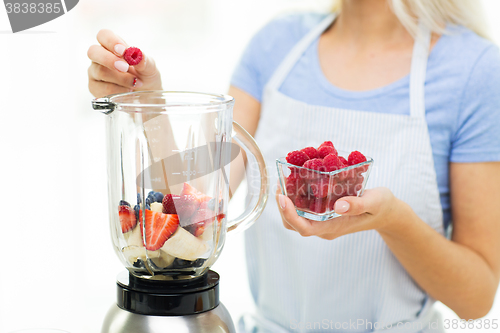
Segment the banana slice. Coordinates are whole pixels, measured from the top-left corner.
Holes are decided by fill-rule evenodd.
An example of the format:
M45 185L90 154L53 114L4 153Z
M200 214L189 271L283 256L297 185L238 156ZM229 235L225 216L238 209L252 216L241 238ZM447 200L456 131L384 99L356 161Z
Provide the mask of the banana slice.
M159 268L165 268L171 265L175 259L176 258L163 251L164 250L159 250L160 254L158 258L153 258L151 259L155 265Z
M137 225L132 230L127 232L123 234L126 241L129 246L142 247L144 247L143 244L142 236L139 223L137 223Z
M179 227L176 231L165 243L161 249L170 255L181 259L193 261L198 258L202 258L204 254L208 251L209 247L206 242L194 236L183 228Z
M163 207L161 203L155 202L153 203L151 203L150 207L152 211L157 212L158 212L162 213Z
M133 265L136 261L140 259L144 261L146 261L146 250L149 257L150 258L159 258L160 256L160 250L154 251L148 251L143 247L131 246L127 246L122 249L122 252L130 265Z

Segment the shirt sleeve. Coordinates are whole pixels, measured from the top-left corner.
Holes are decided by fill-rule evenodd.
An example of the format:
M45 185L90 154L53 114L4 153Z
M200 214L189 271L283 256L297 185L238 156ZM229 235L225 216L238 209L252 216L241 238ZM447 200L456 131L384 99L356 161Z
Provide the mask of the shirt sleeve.
M500 161L500 52L497 46L491 44L478 58L471 72L463 93L461 103L455 135L452 140L450 162L483 162Z

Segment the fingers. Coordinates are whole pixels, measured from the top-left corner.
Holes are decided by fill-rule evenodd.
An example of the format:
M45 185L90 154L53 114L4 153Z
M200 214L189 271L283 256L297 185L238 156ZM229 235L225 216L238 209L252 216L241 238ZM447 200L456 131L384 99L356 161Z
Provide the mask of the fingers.
M94 79L90 79L89 82L89 90L92 94L94 96L97 98L109 95L114 94L129 92L131 90L130 89L111 83L93 80Z
M113 53L117 56L121 57L128 46L124 41L110 30L106 29L103 29L98 32L97 37L98 42L108 51Z
M122 72L127 72L130 66L125 61L114 54L110 52L103 47L99 45L92 45L89 49L87 54L90 60L96 63L108 68L108 69L117 71Z
M129 89L142 87L142 82L136 79L134 75L127 73L120 73L116 71L103 66L96 63L92 63L88 70L89 79L92 79L96 81L100 81L112 83Z
M335 212L342 215L355 216L353 215L369 214L371 215L379 213L380 209L384 206L384 203L390 202L394 196L390 190L386 188L377 188L366 190L363 195L360 197L351 196L343 197L336 202L334 208Z

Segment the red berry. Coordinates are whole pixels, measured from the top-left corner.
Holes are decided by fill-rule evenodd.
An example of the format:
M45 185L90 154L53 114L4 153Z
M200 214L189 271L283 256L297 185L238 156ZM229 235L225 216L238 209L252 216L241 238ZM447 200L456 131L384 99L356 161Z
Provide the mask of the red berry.
M200 204L193 195L182 195L174 201L175 207L177 212L179 216L180 222L182 226L189 224L191 217L200 206Z
M309 198L306 196L297 196L295 199L294 205L298 208L300 209L309 208L310 202Z
M344 166L345 167L349 166L348 162L344 157L340 156L338 156L339 158L342 162Z
M123 55L124 59L129 65L133 66L139 64L143 58L143 55L140 49L135 47L130 47L125 50L125 51Z
M287 162L294 165L299 166L303 166L306 161L310 159L309 158L307 154L301 151L293 151L289 153L288 152L286 159Z
M135 227L137 223L135 211L129 206L124 205L120 205L119 208L119 218L121 226L122 232L123 233L125 233L131 230Z
M164 244L172 235L177 229L179 224L179 219L177 215L173 214L165 214L148 210L145 210L145 226L146 236L145 238L146 242L145 246L147 250L155 251L161 248ZM142 234L142 218L140 224Z
M203 234L206 225L212 223L215 218L214 212L208 209L199 209L193 216L191 219L191 224L185 227L186 230L190 231L193 235L197 237Z
M318 158L324 158L328 155L331 154L338 155L338 153L335 148L328 146L323 146L318 149Z
M168 195L165 195L162 201L163 209L163 213L166 214L177 214L176 208L175 207L174 200L176 200L181 197L178 195L166 194Z
M318 157L318 151L313 147L307 147L301 150L299 151L306 153L304 154L308 155L309 159L313 159Z
M328 194L330 178L329 176L323 176L323 175L317 179L314 180L309 183L309 189L312 195L317 198L323 198L327 196Z
M317 158L316 159L312 159L307 161L303 164L303 167L306 168L314 170L322 171L326 170L324 168L323 162L321 159Z
M183 185L183 189L182 189L180 194L181 196L185 195L189 195L194 197L199 204L203 202L211 200L212 198L204 194L189 184L185 182Z
M319 213L323 213L326 211L327 207L327 199L325 198L316 198L318 199L311 200L309 208L312 212Z
M329 146L333 148L334 146L332 142L330 141L326 141L322 143L318 148L318 149L324 146Z
M304 181L299 175L298 173L291 173L287 178L285 182L286 190L288 196L293 195L291 196L298 195L305 195L306 193L306 185Z
M365 162L367 161L366 157L363 154L358 151L352 151L348 157L348 163L350 166Z
M327 172L330 172L338 170L343 168L344 166L343 162L341 160L338 155L334 154L329 154L324 158L323 163L325 168Z

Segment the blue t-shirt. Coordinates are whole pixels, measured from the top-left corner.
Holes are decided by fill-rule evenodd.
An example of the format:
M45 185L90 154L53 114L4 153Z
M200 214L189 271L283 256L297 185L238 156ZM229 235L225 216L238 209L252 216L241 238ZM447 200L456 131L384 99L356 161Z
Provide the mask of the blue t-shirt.
M451 222L449 182L449 162L479 162L500 161L500 55L499 48L491 42L480 37L464 27L449 27L450 34L441 36L429 55L425 88L426 118L428 125L441 201L443 209L445 227ZM318 38L306 51L290 72L280 88L280 92L295 99L309 104L374 112L410 115L409 90L409 75L384 87L362 92L341 89L331 84L322 73L318 57ZM323 19L326 15L316 14L301 14L283 17L272 21L253 37L243 55L232 77L231 84L261 101L264 87L280 63L301 38Z

